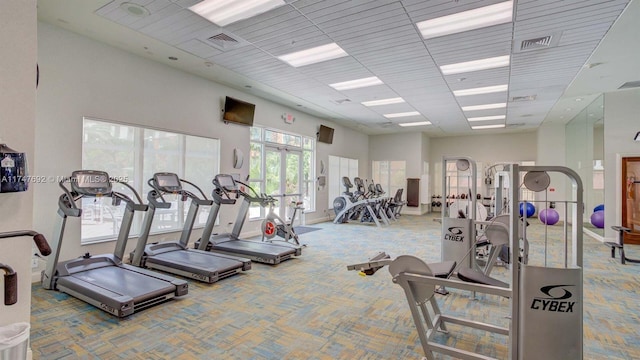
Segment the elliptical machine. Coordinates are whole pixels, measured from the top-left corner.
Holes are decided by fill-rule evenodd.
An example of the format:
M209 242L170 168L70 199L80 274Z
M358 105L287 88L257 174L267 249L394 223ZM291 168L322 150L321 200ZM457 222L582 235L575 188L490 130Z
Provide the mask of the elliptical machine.
M336 215L333 221L335 224L348 222L348 220L355 220L360 219L363 223L362 218L366 216L366 219L370 219L379 227L381 226L378 215L376 213L372 205L376 205L374 200L366 198L364 193L359 186L357 191L352 193L348 190L353 187L353 185L348 177L343 177L343 183L345 187L345 192L334 199L333 204L334 210ZM385 217L381 218L385 225L389 225L388 219Z

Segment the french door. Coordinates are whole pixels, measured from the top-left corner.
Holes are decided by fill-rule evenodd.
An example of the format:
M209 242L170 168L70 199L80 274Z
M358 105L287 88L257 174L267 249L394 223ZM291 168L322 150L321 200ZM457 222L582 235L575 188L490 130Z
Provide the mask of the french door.
M284 147L265 146L265 192L279 200L274 212L284 219L288 219L291 215L289 212L291 208L290 203L300 201L302 192L301 184L302 172L302 151L294 150Z

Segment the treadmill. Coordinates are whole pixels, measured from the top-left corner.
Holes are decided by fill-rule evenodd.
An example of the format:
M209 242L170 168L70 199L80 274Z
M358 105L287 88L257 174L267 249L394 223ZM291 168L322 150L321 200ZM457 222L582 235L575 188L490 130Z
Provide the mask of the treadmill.
M42 272L42 285L45 289L61 291L88 303L115 316L122 317L163 302L178 296L186 295L188 291L188 282L125 264L122 261L135 211L147 211L147 205L142 204L141 198L133 188L124 182L117 181L131 190L138 201L135 201L124 194L112 190L112 181L106 171L80 170L72 173L71 177L63 179L59 184L64 192L58 199L60 221L59 219L52 241L52 254L48 257L46 269ZM115 206L124 201L126 205L114 253L102 255L91 255L87 253L79 258L58 263L67 216L80 217L83 211L77 207L76 201L84 197L111 197ZM65 182L70 183L71 191L65 186Z
M207 199L201 189L194 184L178 177L178 174L163 172L155 174L148 182L152 189L147 195L149 209L146 213L136 248L131 255L131 263L136 266L159 270L208 283L213 283L222 279L251 269L251 260L244 258L235 257L187 248L200 205L209 206L213 204L212 200ZM171 203L165 201L163 196L168 194L178 195L181 201L192 200L189 209L181 235L179 240L159 243L147 244L149 235L156 209L167 209L171 207ZM201 197L184 189L181 183L186 183L192 186L200 192Z
M229 174L219 174L212 180L215 187L212 196L214 201L200 241L196 245L199 250L206 250L218 253L247 257L253 261L274 265L302 254L302 246L291 244L276 244L259 241L240 240L240 233L245 221L251 203L258 203L263 207L268 205L268 197L258 195L253 188L246 184L236 180ZM229 193L235 193L237 197L242 194L243 200L231 234L223 234L211 236L214 224L222 204L228 205L235 204L236 199L231 197ZM251 194L246 191L250 189Z

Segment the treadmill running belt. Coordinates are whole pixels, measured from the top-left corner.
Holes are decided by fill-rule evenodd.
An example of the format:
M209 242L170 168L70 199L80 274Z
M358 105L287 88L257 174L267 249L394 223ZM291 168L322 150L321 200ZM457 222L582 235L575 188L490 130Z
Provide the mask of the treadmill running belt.
M184 250L179 250L163 253L161 253L148 258L146 262L149 262L176 268L181 269L194 269L205 270L211 272L218 272L223 273L229 270L240 268L243 266L241 261L215 256L214 254L202 253L194 251Z
M164 293L171 293L175 291L175 285L149 276L147 276L115 266L110 266L101 268L89 270L73 274L71 276L99 287L109 290L113 292L132 297L135 303L157 296Z
M259 253L273 255L279 255L281 256L297 252L294 248L285 247L267 243L261 243L252 241L238 240L232 240L214 244L212 248L218 250L236 250L249 252L254 253Z

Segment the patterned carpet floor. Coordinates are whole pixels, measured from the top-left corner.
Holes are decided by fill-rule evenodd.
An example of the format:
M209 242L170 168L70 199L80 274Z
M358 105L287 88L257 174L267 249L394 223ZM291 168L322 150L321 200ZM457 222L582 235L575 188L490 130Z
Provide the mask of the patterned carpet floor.
M385 251L394 256L412 254L432 263L440 259L440 226L431 215L421 216L406 216L384 228L353 223L336 225L328 222L312 225L320 230L299 235L301 242L307 244L302 256L273 266L254 263L251 271L211 284L190 281L189 295L119 319L65 294L45 290L35 283L32 292L31 345L35 359L421 359L424 355L402 289L392 283L386 268L368 278L346 270L348 264L364 262L378 251ZM608 249L598 241L584 237L584 359L640 359L640 265L623 265L609 257ZM468 292L452 290L450 295L437 297L443 312L508 326L509 301L490 295L478 295L474 301ZM507 357L507 339L502 336L493 336L452 326L450 335L437 334L438 341L503 359ZM562 261L563 244L562 226L545 227L533 218L527 234L531 243L531 264L544 263L544 234L547 234L547 258L550 263ZM640 258L640 247L629 246L628 257ZM507 268L497 267L494 272L495 277L506 277Z

